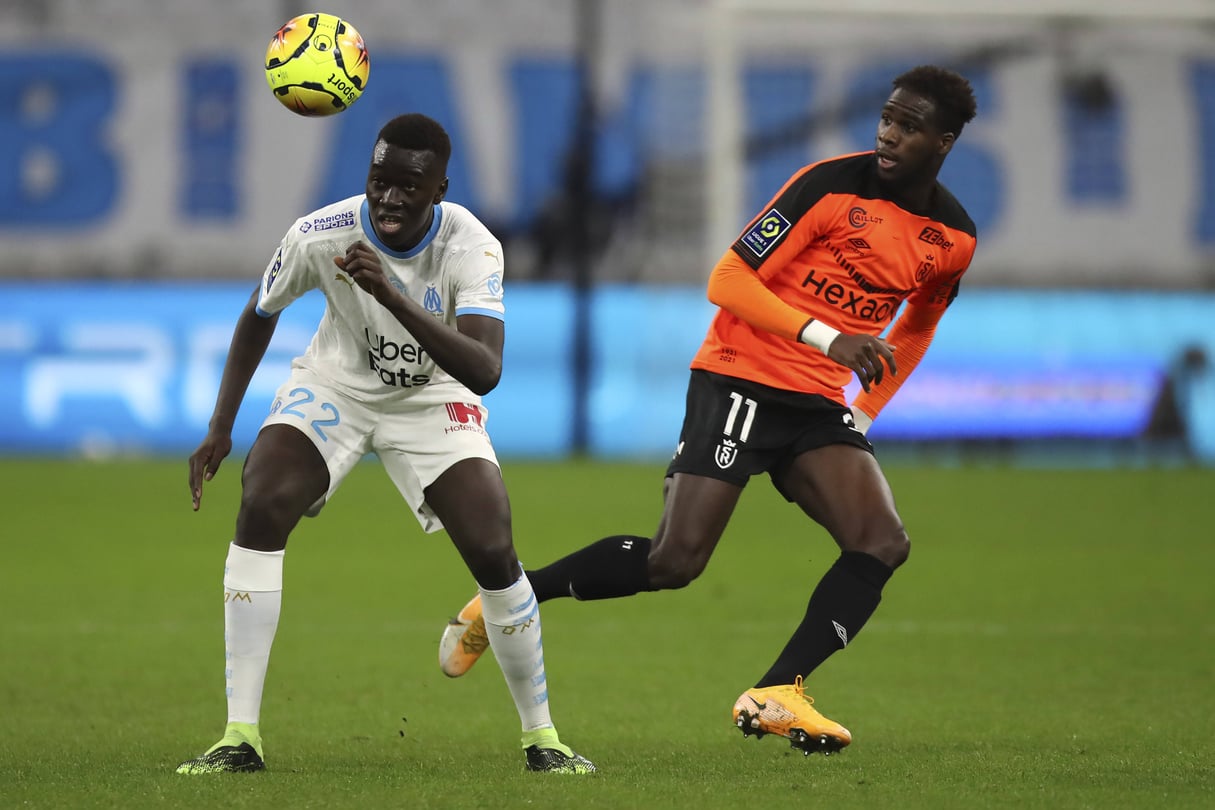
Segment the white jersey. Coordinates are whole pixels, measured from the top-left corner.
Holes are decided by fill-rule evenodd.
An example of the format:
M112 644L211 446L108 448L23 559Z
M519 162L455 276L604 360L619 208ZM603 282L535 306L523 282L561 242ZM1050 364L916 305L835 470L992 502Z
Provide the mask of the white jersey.
M300 219L289 229L263 276L257 307L258 313L269 318L312 289L322 290L328 305L307 352L293 360L293 367L346 390L354 398L372 405L451 402L480 403L480 397L435 364L429 354L395 317L333 263L334 256L344 256L348 246L360 240L378 252L387 280L431 314L453 328L458 315L475 314L504 319L502 249L499 241L468 209L447 201L435 206L432 226L419 244L406 252L391 250L378 239L369 220L366 198L362 194L320 209Z

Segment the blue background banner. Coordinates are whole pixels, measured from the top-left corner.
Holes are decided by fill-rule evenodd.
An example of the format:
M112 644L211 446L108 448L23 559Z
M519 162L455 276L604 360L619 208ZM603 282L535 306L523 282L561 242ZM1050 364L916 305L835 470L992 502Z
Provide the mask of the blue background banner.
M982 291L963 292L943 321L931 351L872 429L874 441L1053 439L1133 440L1144 435L1167 387L1191 449L1206 462L1215 462L1215 378L1193 361L1215 356L1209 324L1215 321L1215 297L1209 294ZM0 454L189 453L205 433L235 321L253 287L243 283L99 283L0 284ZM672 452L682 416L688 364L714 311L700 288L614 285L597 289L590 302L592 369L586 410L588 447L595 456L661 458ZM575 310L572 289L560 284L525 284L508 289L505 370L500 386L487 397L492 435L502 456L552 458L572 452L575 386L571 369ZM313 293L285 311L266 357L251 385L233 435L238 450L248 448L292 357L305 349L323 311L324 300Z

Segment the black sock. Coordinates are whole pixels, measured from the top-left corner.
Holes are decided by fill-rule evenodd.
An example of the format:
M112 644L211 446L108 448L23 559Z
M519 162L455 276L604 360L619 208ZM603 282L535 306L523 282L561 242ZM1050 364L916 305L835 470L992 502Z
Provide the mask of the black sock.
M883 587L894 570L871 555L861 552L843 552L820 581L810 598L804 618L770 670L755 685L761 687L793 683L798 675L807 676L833 653L845 647L859 632L879 604Z
M571 596L580 600L594 600L628 596L649 589L647 561L651 543L649 538L622 535L604 538L545 567L526 573L539 602L554 598Z

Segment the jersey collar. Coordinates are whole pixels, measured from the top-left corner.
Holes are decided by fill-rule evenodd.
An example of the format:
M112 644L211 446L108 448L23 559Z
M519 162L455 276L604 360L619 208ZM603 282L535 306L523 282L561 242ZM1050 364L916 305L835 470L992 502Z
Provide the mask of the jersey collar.
M406 251L400 251L389 248L381 242L370 220L368 201L364 199L360 208L360 216L362 228L369 239L376 248L392 257L404 259L412 258L428 247L440 228L443 210L440 205L433 205L434 211L431 226L418 244Z

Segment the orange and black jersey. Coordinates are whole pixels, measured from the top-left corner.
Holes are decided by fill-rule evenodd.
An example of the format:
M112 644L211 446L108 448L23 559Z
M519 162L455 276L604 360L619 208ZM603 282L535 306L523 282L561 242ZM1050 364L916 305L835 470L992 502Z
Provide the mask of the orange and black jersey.
M851 371L797 340L801 328L811 317L846 333L882 334L905 300L921 322L934 323L957 294L960 278L969 265L976 246L976 228L959 202L938 182L929 209L915 212L901 205L879 181L872 151L824 160L800 169L750 223L713 271L716 279L751 273L763 284L761 289L750 280L730 293L734 307L717 300L710 280L710 296L721 305L691 366L787 390L821 394L842 403ZM780 310L764 309L769 298ZM895 354L903 377L903 356Z

